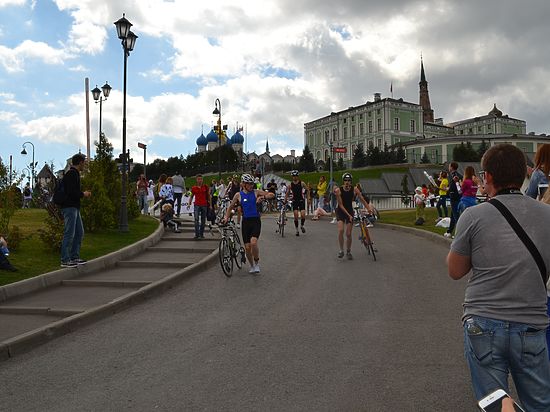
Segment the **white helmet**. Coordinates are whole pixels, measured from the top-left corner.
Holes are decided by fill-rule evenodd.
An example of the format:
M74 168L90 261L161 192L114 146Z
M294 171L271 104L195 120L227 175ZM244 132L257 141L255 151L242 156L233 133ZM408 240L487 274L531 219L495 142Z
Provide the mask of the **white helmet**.
M295 170L291 171L291 176L299 176L299 172L298 170Z
M254 178L249 174L243 174L241 177L241 181L244 183L254 183Z

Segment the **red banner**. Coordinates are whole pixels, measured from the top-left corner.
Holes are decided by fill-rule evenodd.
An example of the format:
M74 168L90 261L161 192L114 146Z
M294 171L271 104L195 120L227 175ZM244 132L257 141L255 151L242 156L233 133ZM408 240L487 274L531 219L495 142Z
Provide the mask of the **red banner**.
M334 147L333 150L335 153L345 153L347 152L347 148L345 147Z
M142 143L138 143L138 147L142 149L146 149L147 145L146 145Z

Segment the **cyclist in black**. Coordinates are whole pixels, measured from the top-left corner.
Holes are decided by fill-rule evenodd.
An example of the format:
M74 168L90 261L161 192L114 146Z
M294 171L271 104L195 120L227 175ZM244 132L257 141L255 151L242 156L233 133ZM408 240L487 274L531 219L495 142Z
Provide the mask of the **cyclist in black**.
M295 170L291 172L292 180L290 187L287 191L285 195L285 202L286 204L290 191L292 194L292 205L294 217L294 222L296 230L296 236L299 236L298 225L298 215L301 214L301 229L302 233L305 233L305 228L304 226L306 218L305 202L304 193L307 189L305 183L299 179L299 172Z
M334 191L337 199L338 206L336 209L336 217L338 224L338 238L340 249L338 254L338 258L344 258L344 226L346 230L346 254L348 261L353 259L351 252L352 237L351 233L353 228L353 217L354 213L353 204L354 199L358 199L363 204L367 210L372 210L369 204L364 198L360 190L352 185L352 175L349 173L344 173L342 177L343 183L342 187L336 187Z

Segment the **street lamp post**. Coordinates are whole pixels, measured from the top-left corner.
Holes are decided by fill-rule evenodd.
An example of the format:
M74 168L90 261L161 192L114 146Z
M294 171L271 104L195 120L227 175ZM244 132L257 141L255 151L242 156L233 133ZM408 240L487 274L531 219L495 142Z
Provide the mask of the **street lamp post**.
M34 189L35 165L36 167L35 160L35 147L33 143L29 141L23 143L22 148L23 146L23 150L21 152L22 155L27 155L27 151L26 150L25 145L30 144L32 147L32 162L30 166L31 166L31 189Z
M97 86L91 91L96 104L99 103L99 130L98 135L99 139L98 142L101 141L102 131L102 102L106 100L109 96L111 90L111 86L106 82L100 90ZM100 94L103 93L103 96Z
M220 99L216 98L215 103L215 108L213 112L213 115L217 115L218 117L217 125L218 131L218 182L221 178L221 153L222 133L221 118L222 112L222 108Z
M116 27L118 37L121 41L123 49L124 55L123 84L123 116L122 139L122 183L121 202L119 226L119 231L124 232L128 232L127 190L127 167L126 144L126 106L127 84L127 59L131 51L133 50L137 37L130 29L132 25L125 17L123 13L123 17L114 23Z

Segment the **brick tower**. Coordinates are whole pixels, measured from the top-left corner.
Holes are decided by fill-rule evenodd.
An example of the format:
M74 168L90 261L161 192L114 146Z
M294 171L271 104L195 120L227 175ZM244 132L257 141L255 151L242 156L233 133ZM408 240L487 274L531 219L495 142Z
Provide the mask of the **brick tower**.
M431 107L428 89L428 83L426 79L424 70L422 56L421 59L421 75L419 85L419 104L423 110L423 123L434 123L434 113Z

